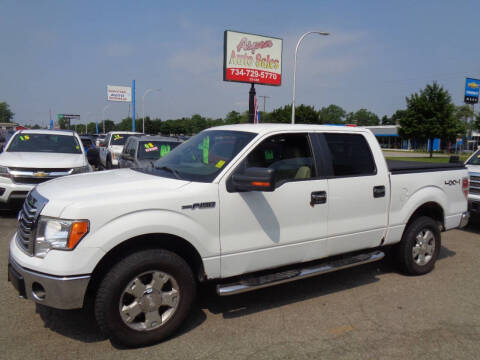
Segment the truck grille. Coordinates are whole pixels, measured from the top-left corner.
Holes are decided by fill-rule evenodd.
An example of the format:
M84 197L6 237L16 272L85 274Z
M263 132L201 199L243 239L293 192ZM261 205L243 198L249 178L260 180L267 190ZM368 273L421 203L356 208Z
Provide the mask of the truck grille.
M34 251L35 233L36 222L41 211L48 201L48 200L43 197L34 189L25 200L22 208L18 216L18 228L16 237L17 243L28 255L33 255Z
M70 168L42 168L44 169L36 168L25 168L11 167L8 169L14 183L21 184L38 184L49 180L55 178L72 174L74 169Z
M470 178L470 185L469 192L472 194L480 194L480 175L471 175Z

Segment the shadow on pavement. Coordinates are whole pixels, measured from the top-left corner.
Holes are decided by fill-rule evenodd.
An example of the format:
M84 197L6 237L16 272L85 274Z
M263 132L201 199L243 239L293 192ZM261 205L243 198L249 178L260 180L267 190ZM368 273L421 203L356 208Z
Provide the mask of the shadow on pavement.
M93 343L107 340L107 338L100 330L96 323L93 312L85 309L73 310L59 310L36 304L36 312L42 319L45 327L63 336L86 343ZM192 311L187 320L184 324L171 338L183 335L201 324L205 321L206 317L205 313L197 306ZM112 343L113 346L118 349L127 349L120 345Z

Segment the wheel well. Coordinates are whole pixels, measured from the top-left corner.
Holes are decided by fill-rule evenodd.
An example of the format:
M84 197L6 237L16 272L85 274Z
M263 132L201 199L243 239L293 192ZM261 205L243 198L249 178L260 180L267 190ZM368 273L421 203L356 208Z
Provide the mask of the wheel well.
M189 242L182 238L174 235L161 233L154 234L147 234L135 237L123 242L112 249L102 258L93 271L85 299L94 299L94 295L99 284L106 272L116 263L127 256L135 252L148 249L164 249L175 253L185 260L197 278L200 282L206 278L201 257L197 250Z
M442 207L438 203L432 202L428 202L417 208L408 221L407 227L417 218L421 216L426 216L431 218L435 220L440 225L440 230L444 230L444 212Z

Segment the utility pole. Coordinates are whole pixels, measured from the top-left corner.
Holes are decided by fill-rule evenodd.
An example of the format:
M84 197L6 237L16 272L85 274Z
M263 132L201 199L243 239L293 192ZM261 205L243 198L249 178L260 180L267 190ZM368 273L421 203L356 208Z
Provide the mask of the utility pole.
M265 114L266 110L266 99L271 97L269 96L260 96L258 97L263 98L263 111Z

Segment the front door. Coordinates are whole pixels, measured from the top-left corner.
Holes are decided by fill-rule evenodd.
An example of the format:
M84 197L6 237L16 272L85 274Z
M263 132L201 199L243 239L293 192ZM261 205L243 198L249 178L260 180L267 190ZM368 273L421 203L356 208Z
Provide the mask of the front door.
M328 204L323 201L323 194L329 193L327 180L322 178L314 160L309 135L304 133L275 134L266 138L250 152L231 174L219 183L220 216L221 268L222 278L273 267L305 261L327 256L327 245L326 241ZM233 172L241 172L248 167L267 167L275 170L276 189L272 192L262 192L258 191L242 192L232 191L230 180Z

